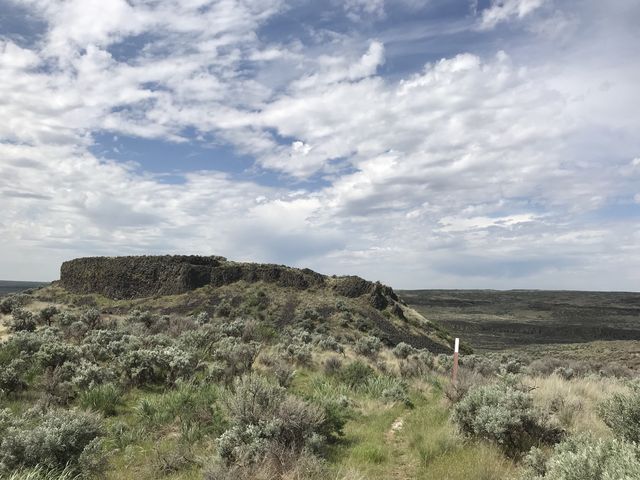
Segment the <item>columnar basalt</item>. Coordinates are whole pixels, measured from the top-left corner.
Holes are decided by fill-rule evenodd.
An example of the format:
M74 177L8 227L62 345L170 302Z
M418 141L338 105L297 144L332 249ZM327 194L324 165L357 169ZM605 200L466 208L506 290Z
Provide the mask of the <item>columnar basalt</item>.
M355 276L335 277L328 277L308 269L298 269L281 265L233 262L219 256L125 256L123 257L87 257L64 262L61 268L60 284L70 292L82 294L100 294L113 299L128 299L162 295L173 295L185 293L209 285L217 287L241 281L250 283L263 282L274 284L286 288L301 290L331 286L338 294L352 298L368 295L372 306L381 310L399 300L391 288Z

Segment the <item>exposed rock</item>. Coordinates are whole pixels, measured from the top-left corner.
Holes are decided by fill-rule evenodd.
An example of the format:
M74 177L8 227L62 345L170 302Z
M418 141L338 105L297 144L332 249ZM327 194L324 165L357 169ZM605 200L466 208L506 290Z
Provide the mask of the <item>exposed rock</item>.
M309 269L297 269L279 265L229 262L224 257L178 256L139 256L135 257L96 257L82 258L64 262L61 268L60 284L69 291L85 294L96 293L117 299L138 298L159 295L171 295L184 293L207 285L220 286L243 280L251 283L260 281L276 284L283 287L301 290L324 285L326 277Z
M391 309L391 312L395 315L402 319L406 319L405 318L404 310L403 310L398 302L394 302L394 303Z
M374 286L370 296L370 302L373 307L379 310L385 309L388 305L389 301L385 295L382 285L378 281Z
M336 283L334 288L337 293L345 297L354 298L361 296L372 291L373 287L373 283L365 280L357 276L346 276L337 278Z
M63 287L72 292L85 294L97 293L116 299L178 294L207 285L210 281L211 269L225 261L224 257L172 256L136 256L134 257L91 257L72 260L62 263L60 282Z

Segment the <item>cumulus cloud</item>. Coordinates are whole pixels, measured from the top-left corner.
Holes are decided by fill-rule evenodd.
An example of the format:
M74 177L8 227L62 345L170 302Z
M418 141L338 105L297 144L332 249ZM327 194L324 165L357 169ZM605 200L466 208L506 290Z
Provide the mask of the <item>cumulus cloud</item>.
M548 0L492 0L491 5L481 12L480 29L491 29L500 23L513 19L521 19L527 16L545 4Z
M367 33L358 38L330 32L306 44L298 40L266 40L262 28L288 12L284 0L211 0L155 2L33 0L25 3L47 26L30 47L5 37L0 42L0 157L0 263L12 277L55 278L58 261L75 255L174 252L221 254L240 259L300 264L329 273L358 273L400 286L587 287L630 285L638 279L640 229L625 216L638 200L637 137L640 120L634 108L640 69L634 62L609 62L611 49L629 45L630 30L595 30L590 44L569 38L564 51L530 49L470 53L465 50L414 67L407 75L384 75L394 62L383 42ZM184 172L175 184L126 162L99 157L93 150L98 133L176 142L212 142L254 159L253 171L276 179L262 183L215 171ZM484 35L502 22L533 16L545 6L542 0L511 0L493 3L480 13ZM392 3L351 1L337 6L359 17L382 18ZM603 18L592 4L586 13L576 9L571 15Z

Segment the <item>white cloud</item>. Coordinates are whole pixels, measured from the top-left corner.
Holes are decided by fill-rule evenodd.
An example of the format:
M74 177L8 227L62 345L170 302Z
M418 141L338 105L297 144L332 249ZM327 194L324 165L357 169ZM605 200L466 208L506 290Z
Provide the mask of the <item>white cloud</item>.
M637 135L640 119L635 108L640 69L636 63L611 60L610 53L631 44L615 30L598 31L588 45L567 43L566 51L539 50L535 62L515 52L479 55L461 52L412 70L401 79L381 76L388 54L381 40L361 42L335 35L324 45L305 46L299 42L268 44L257 33L263 22L287 9L280 0L173 1L158 3L99 2L111 13L94 21L96 4L92 2L31 1L31 6L49 25L40 42L27 48L5 39L0 44L0 161L0 194L3 210L0 226L0 266L20 273L15 257L25 258L24 278L52 277L59 261L76 255L163 252L213 253L246 259L299 263L329 273L358 273L402 286L470 286L464 279L473 277L473 286L581 286L591 271L613 272L591 276L594 287L637 279L639 233L630 221L597 217L613 198L638 199L639 165ZM186 175L184 183L169 184L128 164L105 161L90 153L95 132L184 142L184 129L194 129L204 138L224 143L256 159L255 171L281 177L281 187L267 187L216 172ZM543 1L495 2L481 16L487 30L501 22L533 16ZM354 11L378 18L391 5L352 3ZM149 36L147 44L129 43L127 56L117 52L134 35ZM308 179L324 185L307 190ZM603 49L602 37L615 46Z
M382 18L385 14L385 0L343 0L343 7L348 17L354 21L360 21L364 17Z
M548 0L492 0L490 7L481 11L480 28L485 29L492 29L498 24L514 18L521 19L527 16L545 4Z

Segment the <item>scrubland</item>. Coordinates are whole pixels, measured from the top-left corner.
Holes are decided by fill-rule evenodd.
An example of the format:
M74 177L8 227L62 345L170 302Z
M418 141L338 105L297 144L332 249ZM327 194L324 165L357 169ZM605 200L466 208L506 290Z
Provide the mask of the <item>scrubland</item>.
M269 301L267 287L256 284L245 303L220 300L215 308L171 309L171 299L159 298L145 305L114 304L104 299L75 298L57 290L38 290L5 298L0 305L4 336L0 344L0 478L23 479L105 478L110 479L338 479L520 479L525 480L640 479L640 387L634 370L616 363L555 357L537 358L524 352L463 354L457 383L451 383L452 356L391 341L375 330L357 327L364 321L344 305L336 305L328 321L310 298L294 307L286 325L260 313Z

